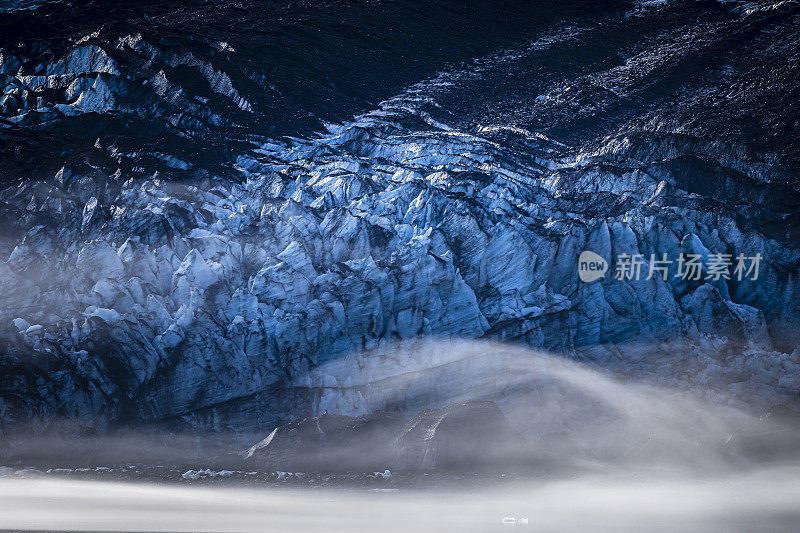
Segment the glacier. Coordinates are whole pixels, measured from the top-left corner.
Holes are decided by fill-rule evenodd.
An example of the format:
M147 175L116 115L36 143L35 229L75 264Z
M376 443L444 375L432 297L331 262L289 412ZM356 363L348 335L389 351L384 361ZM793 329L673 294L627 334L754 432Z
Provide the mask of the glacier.
M5 232L0 257L0 419L5 432L32 421L44 426L61 416L98 429L120 422L178 421L189 428L265 430L300 413L366 412L369 401L350 398L354 382L364 387L412 368L430 368L438 359L424 339L485 339L539 348L627 378L700 391L712 401L761 409L800 402L800 244L791 217L798 213L795 157L757 156L730 140L709 140L686 126L670 128L660 111L647 110L591 142L574 143L565 128L596 128L585 116L600 99L632 91L630 77L645 76L657 53L667 64L693 37L636 51L621 65L556 83L533 99L536 119L520 125L502 111L492 120L464 121L451 102L469 97L472 86L490 93L492 84L560 46L570 47L587 29L558 31L441 71L408 86L363 112L299 135L248 135L223 163L225 176L175 180L200 160L166 144L150 151L160 170L143 172L137 149L104 141L95 148L124 165L101 180L65 164L48 180L29 180L0 189ZM107 43L90 34L35 75L24 75L16 54L0 55L5 91L0 100L6 128L34 128L32 123L114 113L141 95L144 105L183 107L171 120L177 129L204 131L232 126L258 108L254 97L216 63L187 52L165 51L138 33ZM705 274L711 253L763 257L758 279L683 280L677 277L621 280L609 275L593 284L579 281L577 257L587 249L608 260L612 274L620 254L677 258L680 253L701 255ZM153 97L134 92L118 57L122 52L195 73L228 108L184 93L163 69L146 80ZM364 363L363 354L382 353L389 361L398 342L419 343L396 368ZM68 100L55 104L20 95L65 90ZM693 95L674 113L691 115L701 96ZM791 35L772 47L792 58ZM783 5L782 24L798 19L797 9ZM735 17L759 17L756 26L775 14L759 10ZM216 43L216 50L233 55L237 45ZM740 93L706 98L748 98L746 85ZM540 121L555 123L553 131L535 127ZM631 23L656 14L630 14ZM441 383L458 382L457 371ZM680 9L679 1L660 9Z

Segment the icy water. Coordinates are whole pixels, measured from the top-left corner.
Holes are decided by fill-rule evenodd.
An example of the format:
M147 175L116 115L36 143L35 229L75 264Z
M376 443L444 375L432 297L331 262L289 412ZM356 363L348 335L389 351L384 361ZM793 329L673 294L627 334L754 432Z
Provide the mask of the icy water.
M413 532L430 531L742 531L796 531L800 522L800 467L757 470L743 474L691 479L647 475L628 477L611 474L487 490L451 491L363 491L244 489L227 488L215 489L116 483L5 479L0 482L0 524L7 529L31 529L137 531L247 531L340 532L363 531Z

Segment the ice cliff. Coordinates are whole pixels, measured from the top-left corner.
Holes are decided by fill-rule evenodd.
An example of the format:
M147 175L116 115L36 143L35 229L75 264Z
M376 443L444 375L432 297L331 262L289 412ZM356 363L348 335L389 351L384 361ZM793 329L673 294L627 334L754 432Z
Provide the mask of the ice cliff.
M552 27L518 44L444 67L356 114L341 106L339 119L294 137L256 131L268 78L235 62L237 44L214 42L219 58L204 60L202 43L179 46L146 32L116 36L86 34L61 52L29 46L3 50L0 59L4 172L0 214L5 228L0 249L0 417L6 426L61 415L89 420L148 421L178 418L211 426L270 424L308 406L307 397L345 385L347 377L315 370L340 357L419 337L486 338L542 348L630 377L700 389L721 402L742 401L761 407L799 401L800 245L798 238L797 145L796 102L800 11L795 4L745 12L717 4L703 13L692 3L676 2ZM646 273L651 255L676 259L682 252L702 257L702 279L660 278L616 279L617 257L641 253ZM713 253L762 257L758 279L705 279ZM579 281L577 257L588 249L609 261L609 274L592 284ZM13 158L43 143L47 152L60 145L71 159L25 166ZM96 142L70 146L90 119ZM135 144L154 118L166 132ZM712 63L710 72L683 73L698 57ZM554 57L573 62L566 72ZM740 31L737 50L728 34Z

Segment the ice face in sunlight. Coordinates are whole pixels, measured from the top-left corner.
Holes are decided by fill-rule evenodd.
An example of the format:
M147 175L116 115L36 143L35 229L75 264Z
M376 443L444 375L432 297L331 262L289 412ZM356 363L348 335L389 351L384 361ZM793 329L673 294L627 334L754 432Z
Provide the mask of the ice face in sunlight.
M42 394L75 416L124 413L136 420L155 420L177 416L253 395L353 350L420 335L503 338L576 355L634 375L710 388L724 399L745 399L761 410L788 400L800 377L800 352L778 338L798 315L794 295L800 278L780 274L795 268L799 251L738 224L723 211L695 211L685 194L664 186L659 176L593 165L574 171L561 146L526 130L455 131L427 123L420 108L442 85L435 79L385 102L381 107L314 138L263 142L256 156L237 160L243 183L214 183L211 188L152 180L126 182L116 196L103 199L105 215L91 207L100 200L88 198L81 223L31 227L0 264L1 313L14 328L7 337L19 354L41 354L30 361L57 365L58 372L43 372L44 390L11 359L10 370L28 377L10 382L9 406L26 418L39 400L14 400ZM586 285L578 276L578 256L586 247L611 260L611 252L676 257L685 251L700 255L721 251L763 255L760 281L685 281L674 277L630 280L608 276ZM267 424L298 408L288 402L263 413ZM613 217L602 216L603 205L612 198L626 209ZM651 350L628 349L636 342L648 342ZM68 208L57 216L68 217L79 212Z

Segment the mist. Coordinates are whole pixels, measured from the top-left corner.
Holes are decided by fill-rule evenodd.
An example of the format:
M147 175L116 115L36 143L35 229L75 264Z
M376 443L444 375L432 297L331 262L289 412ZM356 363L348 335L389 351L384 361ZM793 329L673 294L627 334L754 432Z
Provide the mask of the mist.
M20 470L0 478L0 525L14 529L217 531L490 531L512 527L549 531L795 530L800 524L800 426L781 409L764 416L739 399L666 386L656 381L629 381L592 365L512 345L477 341L422 339L355 353L319 366L295 380L294 387L306 387L315 399L310 415L335 414L352 416L390 411L409 418L423 410L474 400L496 402L510 426L524 438L527 464L520 465L519 442L506 442L501 434L472 434L468 440L490 442L493 454L501 459L488 471L476 464L449 471L395 473L395 482L360 488L350 486L240 482L236 477L191 484L167 470L161 479L89 480L42 475L32 479ZM90 439L74 440L73 448L102 448L104 454L85 457L84 464L165 460L181 467L204 468L213 460L200 457L198 450L225 449L235 453L248 438L253 442L266 435L170 435L143 428ZM59 443L42 436L27 443L40 449L39 459L54 467L66 461L55 454ZM346 470L348 450L326 448L337 465ZM269 469L269 464L243 462L242 469ZM364 449L351 449L350 456L370 453ZM303 464L301 448L292 459Z
M0 521L5 529L30 529L142 531L276 531L310 532L381 531L526 531L795 531L800 519L800 470L795 466L708 478L696 476L632 478L621 473L474 491L357 492L337 490L211 489L126 484L31 480L0 480Z
M773 410L778 416L763 416L766 410L760 403L725 393L726 383L706 382L703 386L681 387L660 377L657 372L642 372L638 379L627 378L586 360L581 362L520 346L495 342L423 338L357 353L323 364L296 381L317 392L316 412L360 414L387 409L413 415L423 409L472 400L488 400L497 403L513 428L520 432L537 453L555 463L604 468L611 464L625 464L628 469L636 467L717 472L787 457L796 459L800 422L792 411ZM692 373L692 367L681 369L680 343L671 347L659 346L660 350L677 352L672 363L675 373ZM648 346L629 347L646 353Z

